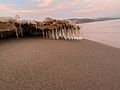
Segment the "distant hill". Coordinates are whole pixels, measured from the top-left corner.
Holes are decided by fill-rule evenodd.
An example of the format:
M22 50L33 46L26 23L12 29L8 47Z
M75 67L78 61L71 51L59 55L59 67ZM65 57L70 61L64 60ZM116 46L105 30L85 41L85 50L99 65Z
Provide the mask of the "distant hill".
M86 18L80 19L76 18L70 19L66 19L72 21L78 24L81 23L87 23L91 22L104 21L111 20L120 19L120 18L111 18L107 17L104 17L100 18L94 18L96 19Z

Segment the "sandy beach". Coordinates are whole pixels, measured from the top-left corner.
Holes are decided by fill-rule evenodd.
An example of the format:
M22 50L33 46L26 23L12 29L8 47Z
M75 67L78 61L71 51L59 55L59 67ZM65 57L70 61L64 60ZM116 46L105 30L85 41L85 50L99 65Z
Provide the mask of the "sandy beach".
M120 7L120 0L0 0L0 62L0 90L120 90L120 11L118 10Z
M42 39L35 37L37 38L30 38L18 39L20 40L15 39L1 40L0 43L0 90L119 90L120 86L120 54L120 49L109 46L92 41L85 39L81 41L73 40L75 41L69 40L71 41L59 40L46 40Z

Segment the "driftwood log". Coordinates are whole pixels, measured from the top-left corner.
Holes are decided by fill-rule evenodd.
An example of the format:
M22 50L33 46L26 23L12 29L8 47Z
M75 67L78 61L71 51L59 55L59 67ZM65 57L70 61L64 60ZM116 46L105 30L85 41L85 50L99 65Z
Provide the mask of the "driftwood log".
M27 32L33 35L38 35L42 37L43 38L54 39L59 40L57 39L73 40L73 39L78 40L82 39L81 31L80 30L80 26L75 24L76 23L66 20L59 20L50 18L46 18L42 21L28 20L24 19L20 19L20 17L18 16L14 17L0 17L0 37L3 38L4 38L11 35L12 34L16 34L16 37L19 38L19 36L24 36L24 32Z

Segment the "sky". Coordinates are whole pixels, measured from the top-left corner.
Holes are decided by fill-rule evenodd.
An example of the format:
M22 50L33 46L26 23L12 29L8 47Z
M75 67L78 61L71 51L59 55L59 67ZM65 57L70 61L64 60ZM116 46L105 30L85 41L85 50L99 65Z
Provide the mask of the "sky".
M89 18L106 17L120 17L120 4L119 6L120 0L0 0L0 16L13 16L18 15L23 18L36 19L41 19L47 17L57 18L61 19L74 18Z

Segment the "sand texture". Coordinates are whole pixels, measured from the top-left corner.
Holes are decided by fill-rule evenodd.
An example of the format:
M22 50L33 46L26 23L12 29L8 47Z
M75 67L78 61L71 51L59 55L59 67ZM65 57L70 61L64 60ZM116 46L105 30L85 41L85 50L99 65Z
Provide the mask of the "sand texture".
M0 43L0 90L120 90L120 49L109 46L104 45L99 43L88 40L77 41L77 40L72 41L58 40L46 40L38 38L25 38L23 39L16 40L16 39L5 40L1 40Z

